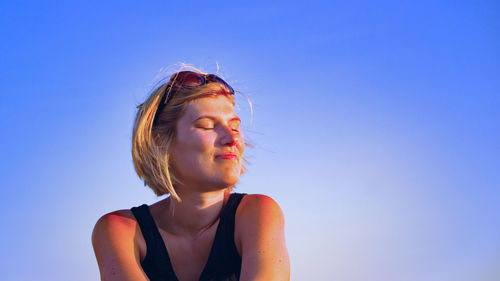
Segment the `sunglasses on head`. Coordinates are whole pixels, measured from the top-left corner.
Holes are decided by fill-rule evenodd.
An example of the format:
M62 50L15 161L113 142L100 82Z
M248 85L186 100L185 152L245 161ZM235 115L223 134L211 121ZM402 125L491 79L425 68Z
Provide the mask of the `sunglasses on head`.
M193 89L204 86L209 83L218 83L224 86L229 90L232 95L235 93L232 87L221 78L216 75L212 74L200 74L195 72L189 71L181 71L172 75L165 90L161 101L158 107L155 117L154 124L156 122L163 109L166 105L171 100L173 95L173 91L180 89Z
M172 75L169 81L169 86L173 89L183 88L186 89L193 89L204 85L211 82L215 82L223 85L226 87L234 94L234 89L222 79L216 75L212 74L200 74L195 72L189 71L182 71Z

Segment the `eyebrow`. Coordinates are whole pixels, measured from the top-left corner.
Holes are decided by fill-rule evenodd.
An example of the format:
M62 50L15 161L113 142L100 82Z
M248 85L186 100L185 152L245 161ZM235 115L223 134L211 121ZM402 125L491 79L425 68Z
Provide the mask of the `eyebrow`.
M198 121L198 120L206 118L214 120L220 119L218 117L209 115L203 115L199 117L192 122L194 122ZM234 117L230 119L229 118L229 122L231 122L236 121L241 122L241 119L238 117L236 116Z

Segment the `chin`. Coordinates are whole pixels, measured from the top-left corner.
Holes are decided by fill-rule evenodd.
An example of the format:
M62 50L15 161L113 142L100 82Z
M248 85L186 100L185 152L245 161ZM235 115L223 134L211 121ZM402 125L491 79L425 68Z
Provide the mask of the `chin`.
M233 165L230 167L226 167L222 169L217 172L218 175L216 177L220 179L220 181L225 183L228 184L233 185L237 183L240 177L241 173L241 165Z
M219 185L224 188L232 187L232 186L236 185L239 180L240 175L239 171L238 173L228 173L223 175L217 179Z
M221 183L226 187L234 186L239 180L239 174L237 175L227 176L221 179Z

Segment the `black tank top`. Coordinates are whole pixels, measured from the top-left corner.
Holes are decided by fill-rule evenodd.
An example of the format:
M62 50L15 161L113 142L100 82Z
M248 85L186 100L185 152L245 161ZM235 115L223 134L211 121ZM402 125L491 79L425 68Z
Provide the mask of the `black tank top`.
M238 253L234 241L235 215L238 206L241 200L246 194L232 193L223 209L208 259L199 279L201 281L234 281L239 280L241 267L241 258ZM147 251L145 258L141 263L143 270L151 281L178 281L173 270L166 247L147 205L138 206L131 209L138 223L146 243Z

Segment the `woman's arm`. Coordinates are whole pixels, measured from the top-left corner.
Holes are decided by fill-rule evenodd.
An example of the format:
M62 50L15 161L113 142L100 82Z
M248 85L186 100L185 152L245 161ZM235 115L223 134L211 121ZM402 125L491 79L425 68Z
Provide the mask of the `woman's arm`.
M130 211L126 210L122 210L107 214L99 219L93 231L92 237L92 241L99 268L102 281L116 281L121 280L146 281L148 279L140 265L140 259L139 248L135 240L136 235L141 233L138 229L137 224Z
M244 197L238 210L236 216L236 228L235 232L237 244L240 244L242 258L241 281L252 281L263 280L270 281L289 280L290 276L290 266L288 254L286 247L284 233L284 219L283 214L278 204L272 199L264 195L248 195Z

